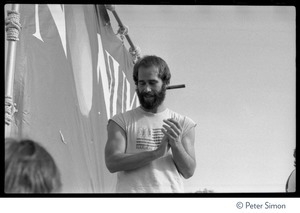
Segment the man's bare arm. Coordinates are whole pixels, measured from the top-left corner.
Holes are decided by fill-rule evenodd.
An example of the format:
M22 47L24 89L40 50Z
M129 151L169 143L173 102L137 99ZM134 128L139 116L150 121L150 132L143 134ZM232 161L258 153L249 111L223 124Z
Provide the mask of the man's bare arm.
M182 174L185 179L190 178L194 173L196 166L195 153L194 146L195 134L195 130L193 127L183 138L181 128L178 122L173 119L169 119L164 122L168 125L164 125L165 130L163 130L164 134L168 137L171 147L173 155L173 158L178 170Z

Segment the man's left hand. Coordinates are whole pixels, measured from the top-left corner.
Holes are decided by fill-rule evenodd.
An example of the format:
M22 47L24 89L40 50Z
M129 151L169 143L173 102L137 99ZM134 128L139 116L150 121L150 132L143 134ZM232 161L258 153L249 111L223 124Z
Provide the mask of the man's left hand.
M171 146L178 145L178 143L181 143L182 135L182 129L180 125L175 119L171 118L170 119L164 120L163 121L165 124L163 126L162 132L168 137L169 141L169 143Z

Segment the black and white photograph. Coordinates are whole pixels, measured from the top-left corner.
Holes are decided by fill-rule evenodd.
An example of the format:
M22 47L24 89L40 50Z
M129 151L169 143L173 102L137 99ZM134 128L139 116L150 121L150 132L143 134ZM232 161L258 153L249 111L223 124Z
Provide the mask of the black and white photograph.
M183 196L208 197L247 194L263 195L267 194L294 197L296 192L296 7L291 4L249 5L245 4L215 5L194 3L186 5L166 4L147 5L136 4L5 4L5 59L5 172L4 195L8 197L42 194L46 196L81 195L95 197ZM245 201L241 206L235 202L232 209L263 208L286 209L288 204L281 202L254 204Z

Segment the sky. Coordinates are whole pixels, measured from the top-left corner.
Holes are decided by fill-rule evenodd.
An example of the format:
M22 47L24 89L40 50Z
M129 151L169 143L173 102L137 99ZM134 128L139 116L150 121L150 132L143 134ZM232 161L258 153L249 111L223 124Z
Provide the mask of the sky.
M156 55L162 57L168 64L172 72L171 85L180 84L185 84L186 88L167 91L166 105L171 109L192 119L197 123L195 145L197 166L193 177L184 181L186 192L193 192L206 189L221 193L242 192L284 192L287 178L294 168L294 160L293 153L296 145L295 112L295 93L296 71L295 60L296 54L295 8L291 6L230 6L176 5L116 5L116 11L122 21L129 29L129 35L134 44L140 47L143 55ZM113 28L117 33L118 25L110 11L109 14ZM125 46L129 47L128 41L124 41Z

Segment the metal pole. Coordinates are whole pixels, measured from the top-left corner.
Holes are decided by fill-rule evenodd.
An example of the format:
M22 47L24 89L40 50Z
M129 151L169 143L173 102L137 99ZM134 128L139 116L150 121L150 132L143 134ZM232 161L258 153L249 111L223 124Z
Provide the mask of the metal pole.
M124 26L119 17L116 11L114 10L112 11L110 12L112 12L120 27L124 27ZM133 43L128 34L126 35L125 36L128 42L133 50L135 49L135 47Z
M15 41L9 40L7 46L7 54L5 72L5 97L11 97L13 101L13 87L14 79L15 65L16 49L17 45L17 41ZM11 136L11 125L7 124L5 126L5 138ZM18 12L19 12L20 6L19 4L12 4L11 10Z
M6 64L6 68L5 91L5 96L12 96L13 94L13 87L14 77L15 63L16 51L17 41L8 41L7 59ZM19 12L20 5L18 4L13 4L12 6L12 10Z

